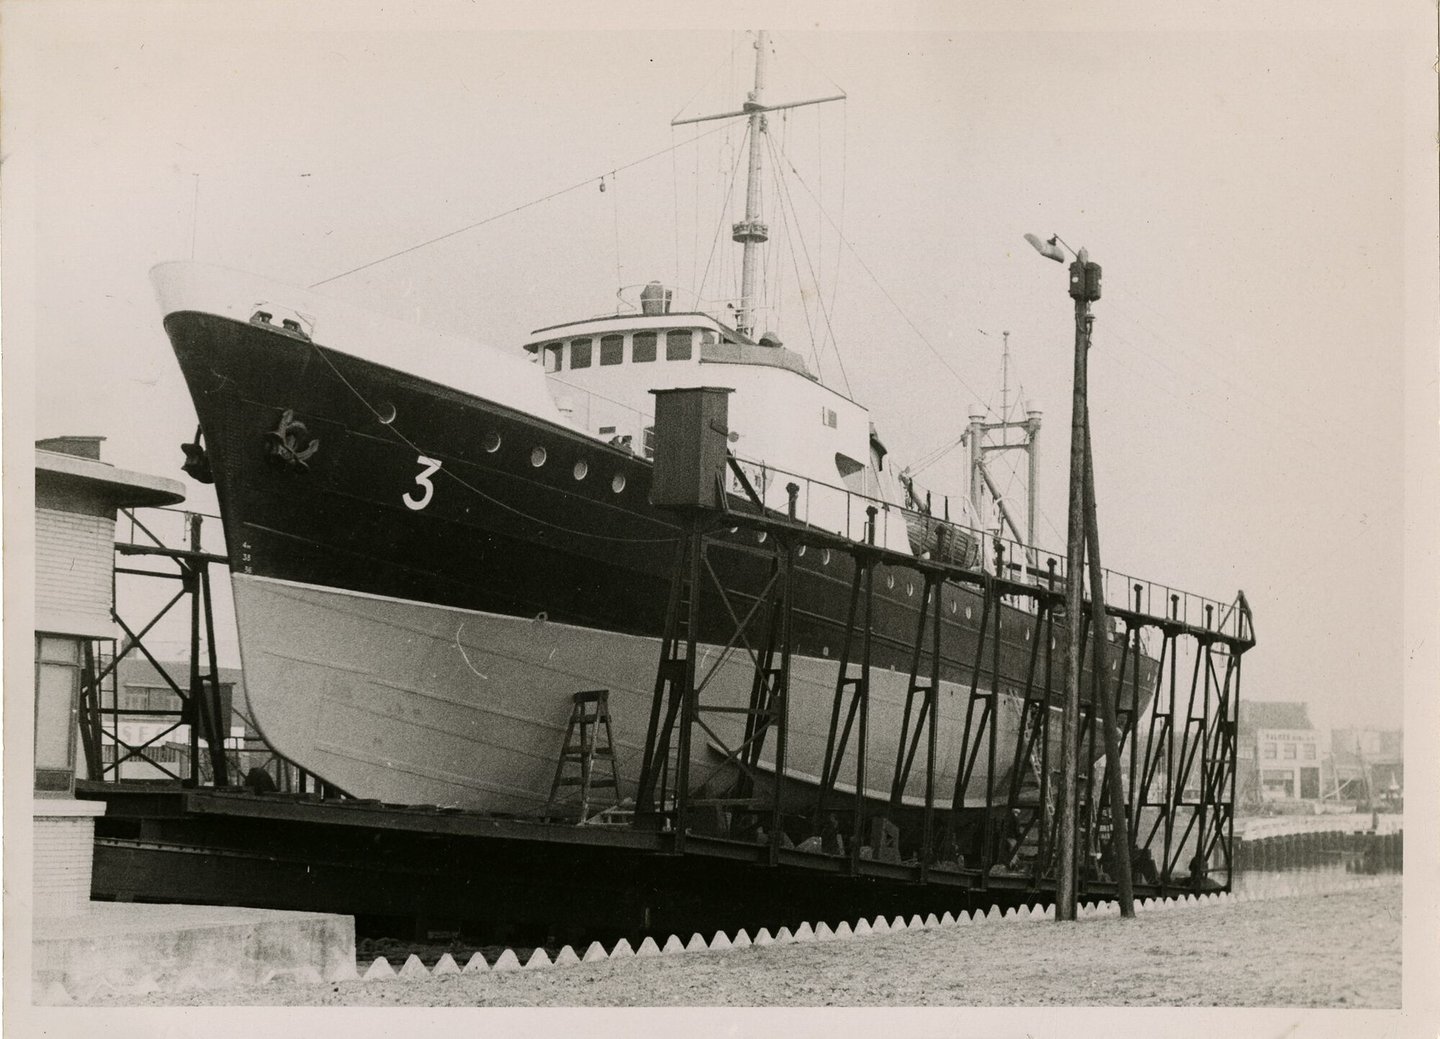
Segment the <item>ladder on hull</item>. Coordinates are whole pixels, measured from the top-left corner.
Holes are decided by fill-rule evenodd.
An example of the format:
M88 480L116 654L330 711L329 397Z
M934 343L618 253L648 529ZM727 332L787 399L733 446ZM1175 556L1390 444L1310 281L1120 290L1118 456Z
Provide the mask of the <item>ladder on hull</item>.
M547 805L547 815L554 815L563 789L579 786L579 816L576 824L583 824L589 819L593 792L600 788L610 788L618 799L618 777L616 769L613 736L608 708L608 690L591 690L574 693L573 705ZM609 776L597 775L597 766L608 765Z

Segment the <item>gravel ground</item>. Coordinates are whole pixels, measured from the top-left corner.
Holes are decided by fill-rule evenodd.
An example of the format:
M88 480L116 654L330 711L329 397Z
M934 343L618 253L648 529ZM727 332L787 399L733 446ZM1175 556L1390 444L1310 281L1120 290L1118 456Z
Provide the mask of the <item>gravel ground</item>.
M1072 923L985 924L831 942L625 960L539 970L302 986L277 983L261 988L108 1000L107 1005L398 1006L1178 1006L1399 1008L1401 995L1401 889L1398 877L1393 886L1331 894L1280 898L1143 915L1135 921L1103 918Z

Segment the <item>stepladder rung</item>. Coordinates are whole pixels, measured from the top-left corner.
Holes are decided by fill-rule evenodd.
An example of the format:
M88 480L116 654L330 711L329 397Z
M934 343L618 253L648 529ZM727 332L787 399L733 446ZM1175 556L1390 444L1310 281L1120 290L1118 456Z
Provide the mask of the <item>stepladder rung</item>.
M573 704L558 758L547 811L555 811L561 790L579 788L578 805L573 795L566 799L570 812L578 808L579 822L584 823L595 810L607 810L613 806L614 793L618 793L618 779L608 706L608 690L587 690L572 695ZM612 791L601 805L591 806L592 793L601 790Z

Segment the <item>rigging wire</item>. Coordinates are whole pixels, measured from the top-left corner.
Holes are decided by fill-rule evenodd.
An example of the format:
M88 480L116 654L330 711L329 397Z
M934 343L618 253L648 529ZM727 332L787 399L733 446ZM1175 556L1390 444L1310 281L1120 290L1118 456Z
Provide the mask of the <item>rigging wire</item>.
M310 284L309 288L316 288L456 236L593 184L597 178L591 175L569 186L495 214L370 261ZM610 170L609 175L613 178L616 173L633 168L685 145L720 132L726 127L722 126L701 133L680 144L657 151Z
M720 213L711 247L701 279L696 293L697 297L703 297L704 288L708 281L708 276L718 245L720 235L726 221L726 216L734 186L735 174L741 156L745 150L744 146L748 138L748 122L747 129L741 143L741 147L736 149L734 162L728 180L728 184L724 200L720 208Z
M795 236L799 241L804 252L807 265L810 271L811 281L818 286L819 282L809 255L808 246L802 233L800 233L797 226ZM792 213L795 217L797 225L799 220L794 204L793 197L789 190L788 182L781 178L780 183L783 191L784 201L788 202ZM853 395L841 354L837 347L835 355L846 389L847 395ZM825 309L817 291L817 301L821 302L821 313L834 341L834 335L829 313ZM773 160L778 164L781 157L776 153L773 143L767 140ZM794 168L787 158L786 163L794 172Z
M815 362L817 376L823 381L823 373L821 369L819 351L816 344L815 332L808 302L803 291L803 280L798 264L798 257L795 251L790 226L790 214L783 204L779 209L781 222L785 235L785 241L795 275L798 293L810 340L812 356ZM779 171L772 168L772 174L779 183ZM777 190L777 197L782 197L781 191Z
M620 233L618 214L618 193L616 179L612 173L610 177L611 186L612 214L614 230L615 258L616 266L616 287L625 285L622 269Z
M848 100L841 100L842 118L840 212L840 219L837 233L843 241L843 229L848 178L847 170L848 154ZM837 247L830 297L830 309L834 313L836 298L838 294L839 274L844 252ZM823 235L823 224L821 228Z
M874 273L854 245L843 234L839 234L840 241L850 250L862 268L893 307L942 365L977 401L981 396L950 363L924 334ZM790 163L790 168L796 179L814 200L814 193L796 168ZM839 232L834 220L823 207L819 207L821 212L831 224Z
M720 59L712 69L710 73L691 96L685 101L672 119L677 121L695 99L716 77L720 72L728 67L733 80L734 60L741 36L732 33L732 44L728 55Z

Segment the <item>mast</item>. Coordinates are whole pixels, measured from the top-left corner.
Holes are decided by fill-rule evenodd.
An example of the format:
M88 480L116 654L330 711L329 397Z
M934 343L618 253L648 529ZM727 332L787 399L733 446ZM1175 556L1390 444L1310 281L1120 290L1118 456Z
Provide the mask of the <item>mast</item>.
M754 287L759 255L759 246L768 240L768 226L760 220L760 181L763 158L762 137L768 129L762 98L767 60L768 36L767 31L759 30L755 44L756 54L754 89L749 94L743 109L748 113L749 129L749 157L745 213L744 220L732 226L732 240L743 246L741 296L736 315L736 329L747 336L754 332Z
M760 217L760 192L764 150L763 137L768 131L765 113L846 99L845 93L770 106L762 103L769 44L767 30L756 32L756 61L754 86L740 110L705 116L672 119L671 127L745 115L749 123L749 156L744 220L732 225L732 240L743 245L741 292L735 320L737 331L750 336L755 332L754 314L756 306L755 288L760 246L768 240L768 227Z

